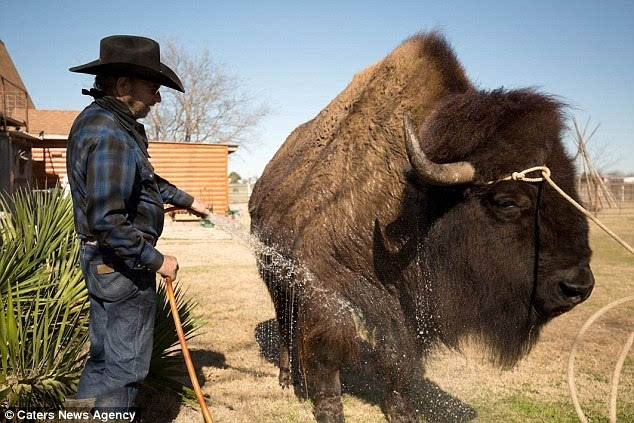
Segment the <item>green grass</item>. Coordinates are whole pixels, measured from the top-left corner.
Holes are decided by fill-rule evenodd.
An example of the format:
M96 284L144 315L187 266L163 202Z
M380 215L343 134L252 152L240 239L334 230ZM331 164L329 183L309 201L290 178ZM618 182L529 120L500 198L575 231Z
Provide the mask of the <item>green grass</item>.
M488 402L475 405L479 415L477 421L484 422L543 422L574 423L579 421L571 404L564 402L554 402L552 403L538 400L519 394L515 394L511 396L503 398L495 402Z

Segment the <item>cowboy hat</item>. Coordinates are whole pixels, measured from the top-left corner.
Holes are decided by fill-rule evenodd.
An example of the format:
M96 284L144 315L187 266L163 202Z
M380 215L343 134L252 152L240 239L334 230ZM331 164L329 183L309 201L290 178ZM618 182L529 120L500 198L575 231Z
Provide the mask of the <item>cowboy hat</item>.
M126 35L113 35L102 39L100 43L100 56L97 60L78 66L70 68L69 71L97 75L131 76L157 83L184 93L183 84L173 70L160 61L160 45L155 41L145 37Z

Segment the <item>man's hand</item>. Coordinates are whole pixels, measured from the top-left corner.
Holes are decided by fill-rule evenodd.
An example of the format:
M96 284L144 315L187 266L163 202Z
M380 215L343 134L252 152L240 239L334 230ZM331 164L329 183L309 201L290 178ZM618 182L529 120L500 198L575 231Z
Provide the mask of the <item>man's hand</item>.
M179 267L176 257L167 255L165 255L164 260L162 265L159 269L158 272L161 276L165 278L169 277L173 281L175 280Z
M197 199L194 199L194 201L191 206L190 205L189 211L199 217L204 218L208 216L211 212L203 202Z

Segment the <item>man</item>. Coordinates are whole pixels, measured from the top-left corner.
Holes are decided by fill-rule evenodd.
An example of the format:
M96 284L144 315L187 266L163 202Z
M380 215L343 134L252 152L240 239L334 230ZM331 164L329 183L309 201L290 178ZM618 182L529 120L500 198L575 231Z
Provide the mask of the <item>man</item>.
M145 37L114 35L101 40L99 59L69 70L95 75L95 88L83 92L94 97L95 101L82 111L73 124L68 141L67 168L74 208L75 228L81 243L81 267L88 288L90 305L90 355L79 382L77 399L95 398L95 409L125 411L131 407L137 391L137 384L147 376L150 363L156 302L156 273L174 279L179 268L176 257L161 254L155 247L163 228L163 205L167 203L186 208L201 217L210 213L204 204L155 174L147 153L148 143L144 128L137 120L146 116L152 106L161 101L159 87L164 86L185 92L177 75L160 61L160 46L154 41Z

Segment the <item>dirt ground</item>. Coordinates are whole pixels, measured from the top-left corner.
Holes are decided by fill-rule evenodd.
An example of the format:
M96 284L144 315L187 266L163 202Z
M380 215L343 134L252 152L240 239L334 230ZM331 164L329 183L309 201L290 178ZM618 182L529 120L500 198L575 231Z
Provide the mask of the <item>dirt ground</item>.
M266 290L257 273L254 257L248 249L217 228L205 228L195 221L167 222L159 247L163 253L177 255L180 265L179 282L199 303L197 311L207 322L203 333L189 343L203 391L209 395L210 410L216 422L313 422L310 402L295 396L292 390L284 390L277 384L278 369L274 363L277 355L277 331L273 321L274 312ZM594 253L592 265L596 280L594 292L588 301L550 323L543 332L539 343L530 355L512 370L501 371L484 362L476 346L466 345L461 353L439 349L428 363L426 377L430 382L429 404L455 404L461 411L446 421L460 420L475 414L477 422L578 422L568 391L567 372L569 354L574 338L585 321L597 310L611 301L634 294L634 258L592 223L591 243ZM579 345L575 365L576 385L582 408L592 422L608 421L608 404L613 370L622 347L634 327L634 302L630 302L607 313L588 331ZM146 393L141 396L149 421L201 422L199 410L168 395L151 395ZM344 384L343 402L347 422L385 422L376 392L359 390ZM630 352L621 373L618 399L619 421L634 422L634 352ZM634 244L634 208L620 212L602 213L598 216L629 243ZM241 223L247 226L246 205L236 205L231 208L240 210Z

